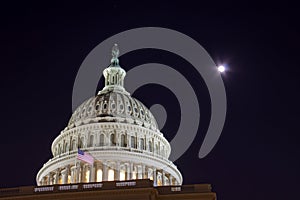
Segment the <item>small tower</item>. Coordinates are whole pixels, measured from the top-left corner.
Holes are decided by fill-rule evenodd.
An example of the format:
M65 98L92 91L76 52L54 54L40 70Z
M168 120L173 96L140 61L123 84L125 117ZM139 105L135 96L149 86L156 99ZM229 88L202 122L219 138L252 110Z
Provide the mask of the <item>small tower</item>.
M112 57L110 66L106 68L103 72L103 74L105 78L105 86L102 91L98 92L104 93L110 91L114 91L123 92L127 93L124 88L124 79L126 75L126 73L124 69L120 67L119 62L118 55L119 57L119 49L117 44L114 44L113 48L112 49Z

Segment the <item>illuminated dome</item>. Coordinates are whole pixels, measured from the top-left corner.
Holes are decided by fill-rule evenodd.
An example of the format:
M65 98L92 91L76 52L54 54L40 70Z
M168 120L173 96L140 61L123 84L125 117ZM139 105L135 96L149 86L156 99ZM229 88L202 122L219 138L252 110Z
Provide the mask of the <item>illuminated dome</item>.
M113 91L106 91L98 94L98 95L87 100L76 109L71 118L68 124L69 128L83 124L94 123L107 121L114 122L118 122L136 124L154 130L158 129L157 123L149 109L148 109L139 101L128 94L123 92Z
M112 51L113 58L111 60L111 64L103 72L105 79L105 86L96 96L89 99L82 103L73 113L67 127L56 137L52 144L52 150L53 158L46 162L37 174L36 180L38 185L44 185L63 184L85 182L93 182L140 179L149 179L153 180L154 185L182 185L182 178L181 174L177 168L168 158L171 151L170 145L158 128L157 123L152 114L146 106L136 99L130 96L123 86L126 74L125 70L120 67L118 58L119 52L116 44ZM77 159L78 153L78 149L94 158L90 163Z

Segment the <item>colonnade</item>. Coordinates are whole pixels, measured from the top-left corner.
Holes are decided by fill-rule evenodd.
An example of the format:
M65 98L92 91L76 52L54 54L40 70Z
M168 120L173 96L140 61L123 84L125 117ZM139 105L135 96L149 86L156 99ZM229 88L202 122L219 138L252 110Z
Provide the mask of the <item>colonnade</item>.
M178 185L178 182L173 176L162 169L158 169L154 167L142 164L130 162L109 161L105 162L96 162L92 165L78 161L72 165L68 165L63 168L56 169L56 170L51 172L46 176L41 179L40 185L67 184L76 183L80 183L84 182L87 183L91 182L114 181L132 180L139 179L149 179L153 180L155 186Z

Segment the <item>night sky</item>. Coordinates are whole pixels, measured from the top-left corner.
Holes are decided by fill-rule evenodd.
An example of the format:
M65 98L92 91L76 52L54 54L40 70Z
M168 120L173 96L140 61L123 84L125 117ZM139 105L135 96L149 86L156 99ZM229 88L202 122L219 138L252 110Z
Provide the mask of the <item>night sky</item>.
M197 95L201 111L200 127L196 138L190 148L176 163L184 178L184 184L211 183L219 199L294 199L300 187L300 155L299 144L300 98L299 91L300 81L299 50L300 44L299 7L291 2L280 3L270 2L256 4L252 2L245 2L241 5L234 3L193 4L188 2L176 3L172 1L167 3L111 1L101 4L94 4L81 1L81 3L40 4L27 2L20 4L15 2L9 5L1 5L0 19L1 29L0 45L1 69L1 131L0 148L1 152L0 179L0 188L30 185L36 185L35 178L38 171L52 156L50 150L52 142L67 124L71 114L73 84L78 70L82 62L91 50L106 38L123 31L134 28L151 26L168 28L179 31L193 38L203 46L217 64L224 63L230 69L222 76L226 88L228 107L226 122L221 137L212 152L203 159L198 159L198 153L208 126L210 115L210 102L208 90L201 76L196 76L191 65L181 58L172 53L152 49L136 51L121 56L120 61L122 67L127 70L144 63L157 62L171 66L179 71L190 80ZM168 88L157 85L147 85L137 90L133 95L148 106L157 103L165 105L169 114L166 124L162 130L169 141L177 130L180 117L177 101ZM110 60L110 48L107 54L98 58ZM103 87L103 79L99 78L99 88Z

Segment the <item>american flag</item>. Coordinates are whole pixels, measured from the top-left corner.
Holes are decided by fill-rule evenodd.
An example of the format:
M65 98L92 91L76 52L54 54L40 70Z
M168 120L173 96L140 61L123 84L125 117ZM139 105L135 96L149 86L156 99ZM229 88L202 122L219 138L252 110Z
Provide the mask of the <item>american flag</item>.
M79 149L78 150L77 159L81 160L90 164L93 164L94 160L94 158L90 155Z

